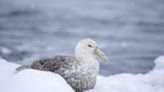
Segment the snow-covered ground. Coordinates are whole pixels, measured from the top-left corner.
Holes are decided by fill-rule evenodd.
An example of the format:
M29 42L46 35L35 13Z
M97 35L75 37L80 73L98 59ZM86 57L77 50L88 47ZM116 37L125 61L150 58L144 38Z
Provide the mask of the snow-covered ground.
M20 65L10 63L2 59L0 59L0 92L74 92L72 88L64 81L64 79L57 74L55 74L48 72L34 70L30 69L24 70L20 72L16 73L14 69ZM135 74L125 73L114 75L108 77L98 76L97 83L94 89L85 92L164 92L164 56L159 56L155 61L155 66L153 70L145 74Z

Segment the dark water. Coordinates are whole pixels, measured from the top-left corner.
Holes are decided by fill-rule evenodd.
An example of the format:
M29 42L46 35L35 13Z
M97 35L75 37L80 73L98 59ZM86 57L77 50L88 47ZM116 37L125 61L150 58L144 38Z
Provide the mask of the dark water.
M23 64L30 64L35 60L42 57L53 56L57 54L73 54L75 45L80 39L87 38L91 38L97 41L104 52L108 55L110 62L106 64L101 64L100 74L106 75L120 73L124 72L137 73L143 73L147 72L152 69L154 65L153 60L158 56L164 54L164 0L41 0L0 0L0 56L12 62Z

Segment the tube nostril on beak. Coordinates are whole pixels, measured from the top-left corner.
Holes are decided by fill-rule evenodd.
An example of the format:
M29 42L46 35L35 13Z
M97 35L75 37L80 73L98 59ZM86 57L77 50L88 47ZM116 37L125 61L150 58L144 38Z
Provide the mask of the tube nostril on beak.
M96 48L95 52L98 58L98 60L102 61L107 62L108 60L107 56L98 48Z

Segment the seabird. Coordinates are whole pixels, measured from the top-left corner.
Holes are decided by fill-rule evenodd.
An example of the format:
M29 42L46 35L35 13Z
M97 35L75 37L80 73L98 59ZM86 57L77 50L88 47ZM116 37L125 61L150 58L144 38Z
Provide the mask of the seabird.
M93 89L96 83L96 79L99 69L99 62L97 61L108 61L108 59L106 55L99 49L96 42L90 39L84 39L80 41L79 41L75 49L75 55L73 56L68 56L58 55L52 58L47 58L35 61L30 65L21 66L16 69L18 71L30 68L40 70L53 72L58 74L62 76L66 81L75 91L76 92L82 92L85 90Z

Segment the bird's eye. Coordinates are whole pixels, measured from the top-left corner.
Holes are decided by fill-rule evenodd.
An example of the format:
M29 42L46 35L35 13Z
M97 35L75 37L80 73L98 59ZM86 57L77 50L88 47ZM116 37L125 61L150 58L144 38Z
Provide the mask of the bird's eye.
M88 47L93 47L90 45L88 45Z

